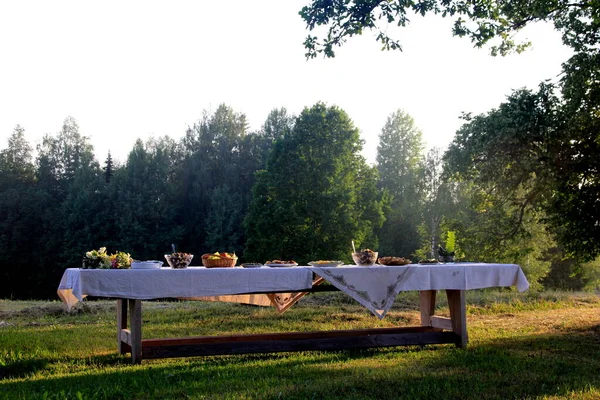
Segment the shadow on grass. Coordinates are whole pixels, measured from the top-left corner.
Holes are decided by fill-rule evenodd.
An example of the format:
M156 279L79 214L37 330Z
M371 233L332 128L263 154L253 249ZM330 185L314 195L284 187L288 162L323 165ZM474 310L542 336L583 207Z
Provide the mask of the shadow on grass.
M36 372L36 371L45 369L51 360L43 358L27 358L29 359L10 360L3 363L0 367L0 380L11 378L19 378L28 376Z
M391 312L387 315L385 320L374 321L370 312L359 305L355 305L328 309L324 307L317 310L309 307L298 307L290 310L285 314L279 314L274 308L258 308L251 306L232 304L225 307L215 307L211 309L195 309L160 311L150 310L144 314L144 337L148 338L176 336L193 336L244 333L253 333L266 329L277 331L292 331L305 330L305 326L308 321L314 326L321 327L313 330L348 329L359 327L371 328L376 327L388 327L419 324L416 313L409 314L396 311ZM189 325L182 330L182 324Z
M116 354L98 355L85 358L73 358L63 357L59 358L37 357L33 356L29 357L24 356L6 359L0 366L0 381L8 379L14 379L30 377L38 372L43 372L53 365L58 364L85 366L96 366L100 365L106 367L121 365L130 365L130 360Z
M423 350L416 347L349 351L264 354L146 361L140 366L131 366L126 357L114 355L75 359L40 360L36 363L7 365L3 367L10 377L36 373L33 379L1 382L0 398L47 398L166 399L178 398L343 399L425 399L438 398L485 399L534 398L546 396L567 396L570 392L587 394L591 398L600 395L600 351L598 325L591 326L557 335L518 337L487 342L462 350L445 345L427 347ZM55 374L56 363L84 366L70 374Z

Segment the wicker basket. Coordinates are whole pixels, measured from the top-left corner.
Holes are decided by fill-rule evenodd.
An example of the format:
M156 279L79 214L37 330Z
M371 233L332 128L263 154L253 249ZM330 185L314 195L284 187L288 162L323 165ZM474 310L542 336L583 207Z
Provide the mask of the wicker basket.
M204 267L211 268L215 268L219 267L221 268L230 267L234 267L237 262L237 257L230 258L224 257L217 259L208 259L216 255L207 253L203 255L201 259Z

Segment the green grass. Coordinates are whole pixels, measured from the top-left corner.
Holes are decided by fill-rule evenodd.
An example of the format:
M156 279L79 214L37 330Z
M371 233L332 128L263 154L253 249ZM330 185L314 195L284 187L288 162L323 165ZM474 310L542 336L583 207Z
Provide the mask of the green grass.
M600 399L600 297L592 294L552 292L518 294L512 291L468 291L467 302L470 341L467 349L458 349L451 345L401 347L355 351L309 352L146 360L140 365L131 365L128 357L116 354L114 301L85 301L71 313L66 313L60 302L14 301L0 300L0 399L345 399ZM417 293L402 294L386 318L381 322L340 292L308 296L283 315L270 308L210 302L143 302L144 338L283 331L339 329L415 325L419 322ZM440 295L437 314L448 315L447 307Z

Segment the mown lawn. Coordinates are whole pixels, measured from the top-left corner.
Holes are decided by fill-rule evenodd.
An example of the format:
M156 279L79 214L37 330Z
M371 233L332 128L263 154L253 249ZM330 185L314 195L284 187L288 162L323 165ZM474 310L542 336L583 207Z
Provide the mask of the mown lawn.
M495 291L468 291L468 317L470 341L467 349L458 349L451 345L403 347L356 351L308 352L152 360L146 360L140 365L131 365L128 357L116 354L114 301L86 301L67 314L60 302L18 301L0 300L0 399L363 399L600 399L600 296L592 294ZM305 330L345 329L419 324L416 293L401 294L389 315L381 322L340 292L307 296L282 316L269 308L209 302L143 302L144 337L191 336L224 333L242 333ZM447 309L441 300L437 314L448 315Z

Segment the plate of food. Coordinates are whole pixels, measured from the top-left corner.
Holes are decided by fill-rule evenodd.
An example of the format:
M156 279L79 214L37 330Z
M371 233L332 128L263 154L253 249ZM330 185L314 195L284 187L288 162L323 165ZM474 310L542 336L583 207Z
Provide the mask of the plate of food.
M379 257L378 262L379 264L389 266L400 266L404 265L411 264L412 261L403 257L399 257L387 256L385 257Z
M343 263L342 261L323 260L319 260L317 261L312 261L308 263L308 264L312 266L323 267L337 267L344 264Z
M291 260L287 261L279 260L271 260L273 261L268 261L264 264L269 267L293 267L298 265L295 261Z
M426 260L421 260L417 263L424 265L439 264L439 261L435 259L424 259Z
M242 262L241 267L246 268L259 268L263 266L263 264L259 263L243 263Z

